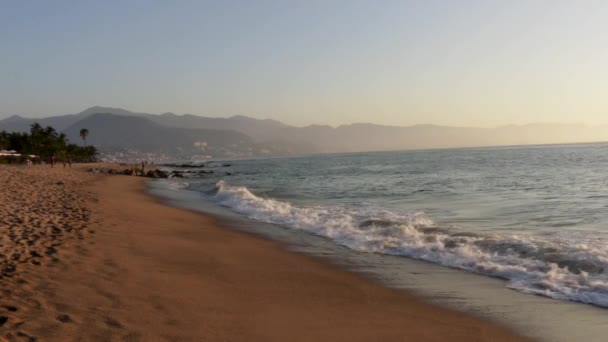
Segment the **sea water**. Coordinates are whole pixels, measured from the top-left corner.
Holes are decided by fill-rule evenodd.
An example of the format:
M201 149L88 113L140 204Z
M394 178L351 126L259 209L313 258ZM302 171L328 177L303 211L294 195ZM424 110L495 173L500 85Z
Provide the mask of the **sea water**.
M236 214L283 230L313 235L358 254L358 260L383 256L421 260L454 269L505 280L505 286L519 292L539 295L558 300L580 302L608 308L608 144L603 144L566 145L383 152L257 159L209 163L197 170L214 171L202 176L195 172L168 181L167 186L197 192L197 199L226 209Z

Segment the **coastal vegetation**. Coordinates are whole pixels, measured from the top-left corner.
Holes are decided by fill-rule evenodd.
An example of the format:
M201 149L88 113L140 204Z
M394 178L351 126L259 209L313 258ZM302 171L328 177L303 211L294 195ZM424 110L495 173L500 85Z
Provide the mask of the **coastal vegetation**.
M82 128L79 133L79 135L83 141L83 146L86 146L86 139L89 133L88 129L84 128Z
M22 161L29 159L36 161L48 161L52 159L58 161L91 162L96 161L97 149L93 146L81 146L71 143L65 134L57 132L56 129L50 126L44 127L37 123L30 125L30 132L12 132L0 131L0 150L16 151L17 155L13 158L4 158L10 161L17 159ZM88 134L88 130L85 129Z

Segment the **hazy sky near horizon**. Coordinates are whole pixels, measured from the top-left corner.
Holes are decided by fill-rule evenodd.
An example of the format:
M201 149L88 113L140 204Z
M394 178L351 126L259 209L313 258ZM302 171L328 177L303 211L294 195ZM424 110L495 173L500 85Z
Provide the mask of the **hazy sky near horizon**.
M608 1L431 1L340 1L336 0L280 1L10 1L0 0L0 117L16 114L38 116L74 113L94 105L120 107L135 111L189 113L211 116L246 115L261 118L274 118L294 125L366 122L395 125L427 123L462 126L488 126L545 122L608 124L608 19Z

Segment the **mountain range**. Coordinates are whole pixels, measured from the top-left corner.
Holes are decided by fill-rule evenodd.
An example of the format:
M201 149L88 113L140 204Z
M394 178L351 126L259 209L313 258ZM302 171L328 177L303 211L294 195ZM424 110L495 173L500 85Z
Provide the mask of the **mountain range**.
M78 141L80 128L87 128L90 132L88 141L103 151L126 149L165 154L186 159L192 155L231 156L282 155L411 149L563 143L608 141L608 126L594 126L566 124L542 124L514 125L490 128L455 127L432 125L419 125L402 127L360 123L339 126L313 125L302 127L291 126L275 120L264 120L241 116L222 118L207 117L188 114L178 115L172 113L154 114L133 112L123 109L95 106L79 113L41 118L29 118L13 116L0 120L0 131L27 131L32 123L37 122L43 126L52 126L61 132L66 133L71 141Z

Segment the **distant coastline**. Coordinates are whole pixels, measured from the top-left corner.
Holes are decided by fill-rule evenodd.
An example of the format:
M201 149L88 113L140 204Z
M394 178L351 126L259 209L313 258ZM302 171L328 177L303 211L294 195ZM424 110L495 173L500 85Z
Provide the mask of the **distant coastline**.
M126 162L135 159L153 160L157 162L179 160L195 160L207 158L238 158L316 154L425 149L560 144L608 141L608 126L594 126L567 124L542 124L514 125L491 128L457 127L433 125L418 125L403 127L359 123L335 127L320 125L298 127L287 125L275 120L263 120L242 116L223 118L206 117L187 114L181 115L166 113L161 115L132 112L125 109L95 106L79 113L41 118L29 118L14 116L0 120L0 131L27 131L32 123L53 126L73 141L77 141L79 127L89 127L91 131L90 143L99 148L106 160Z

